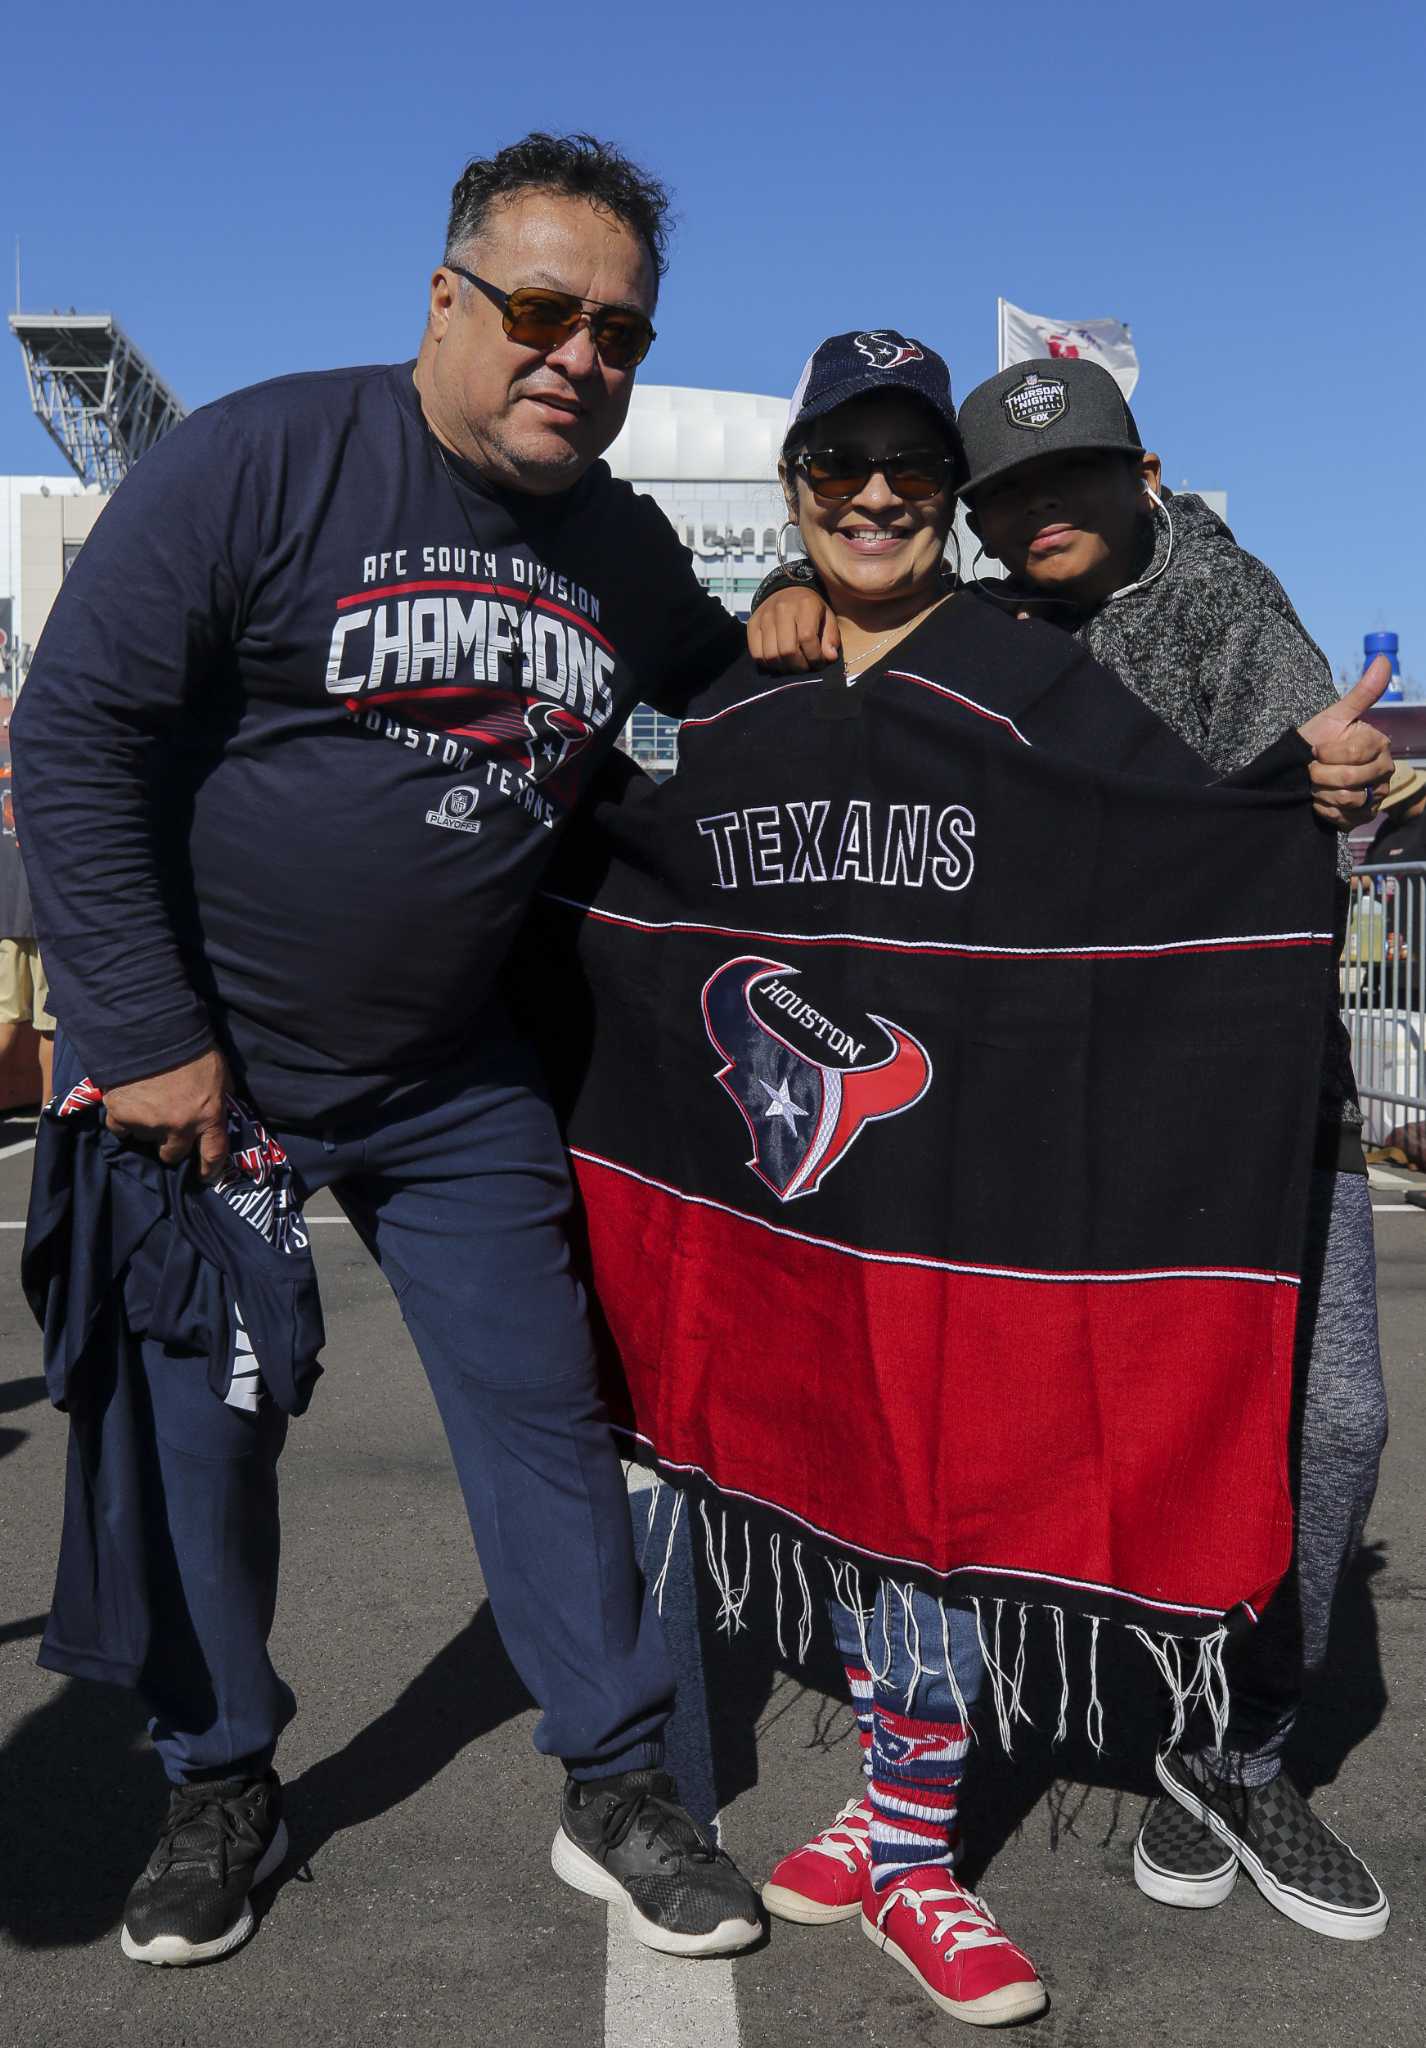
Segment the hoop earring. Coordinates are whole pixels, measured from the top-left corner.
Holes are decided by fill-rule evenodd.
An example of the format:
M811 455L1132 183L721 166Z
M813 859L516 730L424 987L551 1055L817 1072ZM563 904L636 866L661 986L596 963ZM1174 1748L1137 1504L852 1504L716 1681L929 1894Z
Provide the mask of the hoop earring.
M776 554L779 566L785 569L789 566L787 539L789 534L798 532L798 523L789 517L782 524L778 532L776 544ZM805 550L801 552L805 555Z

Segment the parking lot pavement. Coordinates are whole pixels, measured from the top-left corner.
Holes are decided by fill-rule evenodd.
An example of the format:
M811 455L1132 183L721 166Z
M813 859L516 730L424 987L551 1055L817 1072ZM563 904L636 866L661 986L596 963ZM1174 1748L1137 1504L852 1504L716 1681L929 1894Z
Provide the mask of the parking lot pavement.
M178 1973L127 1965L117 1947L118 1910L152 1842L164 1794L131 1699L107 1688L59 1680L35 1668L58 1528L65 1427L42 1398L37 1337L17 1290L19 1231L0 1230L0 2036L4 2048L325 2043L533 2044L533 2048L835 2048L853 2042L899 2048L962 2036L851 1923L817 1931L783 1927L734 1965L653 1960L549 1873L559 1768L530 1748L533 1709L499 1649L433 1406L386 1289L344 1224L315 1230L329 1329L328 1372L283 1461L286 1561L273 1650L303 1708L281 1751L296 1852L249 1947L223 1965ZM1329 1680L1300 1728L1296 1756L1322 1814L1364 1852L1393 1898L1395 1919L1379 1942L1335 1944L1289 1925L1242 1882L1223 1908L1192 1914L1154 1906L1132 1887L1129 1851L1150 1783L1155 1694L1136 1654L1114 1654L1104 1677L1109 1748L1097 1758L1080 1731L1056 1750L1037 1721L1007 1763L990 1736L974 1754L966 1805L971 1875L1040 1966L1054 2003L1033 2038L1063 2048L1260 2048L1273 2040L1333 2048L1415 2048L1422 2009L1422 1649L1426 1556L1419 1505L1426 1440L1426 1215L1385 1203L1376 1219L1393 1428L1370 1539L1340 1606ZM725 1843L753 1876L831 1815L855 1783L856 1740L821 1643L809 1672L767 1654L767 1633L750 1605L751 1628L730 1642L704 1630L714 1777L701 1713L690 1709L677 1744L704 1797L721 1804ZM0 1223L21 1219L28 1158L0 1155ZM692 1636L676 1572L674 1630Z

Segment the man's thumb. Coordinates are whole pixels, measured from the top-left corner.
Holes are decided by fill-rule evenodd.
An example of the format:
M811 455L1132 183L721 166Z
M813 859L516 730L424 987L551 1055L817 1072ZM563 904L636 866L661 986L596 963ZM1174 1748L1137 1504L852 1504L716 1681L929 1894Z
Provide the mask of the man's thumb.
M226 1124L220 1121L203 1127L198 1136L198 1155L200 1176L203 1181L208 1182L216 1178L228 1155Z
M1340 700L1336 710L1344 722L1350 722L1365 715L1376 704L1390 684L1392 677L1391 664L1385 656L1377 656L1372 661L1357 684Z

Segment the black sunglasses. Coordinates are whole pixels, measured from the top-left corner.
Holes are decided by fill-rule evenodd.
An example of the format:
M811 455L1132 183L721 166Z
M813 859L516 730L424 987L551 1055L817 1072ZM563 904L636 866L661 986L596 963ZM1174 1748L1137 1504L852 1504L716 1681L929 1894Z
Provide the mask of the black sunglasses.
M448 262L443 267L455 272L482 292L501 311L504 333L520 345L547 353L566 342L582 322L588 321L594 348L608 367L619 370L632 369L644 359L656 336L649 320L637 310L579 298L576 294L530 285L507 292L457 264Z
M893 494L910 502L925 502L944 488L953 468L950 454L926 448L872 455L859 450L826 449L802 451L794 460L794 468L803 476L815 497L830 503L847 503L862 492L875 474L882 474Z

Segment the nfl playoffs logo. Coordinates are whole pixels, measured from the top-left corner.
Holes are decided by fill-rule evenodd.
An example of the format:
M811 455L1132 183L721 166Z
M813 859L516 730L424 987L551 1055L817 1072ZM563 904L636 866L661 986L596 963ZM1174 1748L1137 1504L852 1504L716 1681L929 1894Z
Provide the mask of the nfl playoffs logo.
M1068 397L1064 383L1056 379L1043 380L1032 373L1020 384L1004 395L1003 404L1010 425L1014 428L1036 430L1045 428L1063 416L1067 409Z
M473 835L479 833L481 826L476 813L479 802L479 792L476 787L466 784L455 786L445 792L438 808L426 811L426 823L443 828Z

